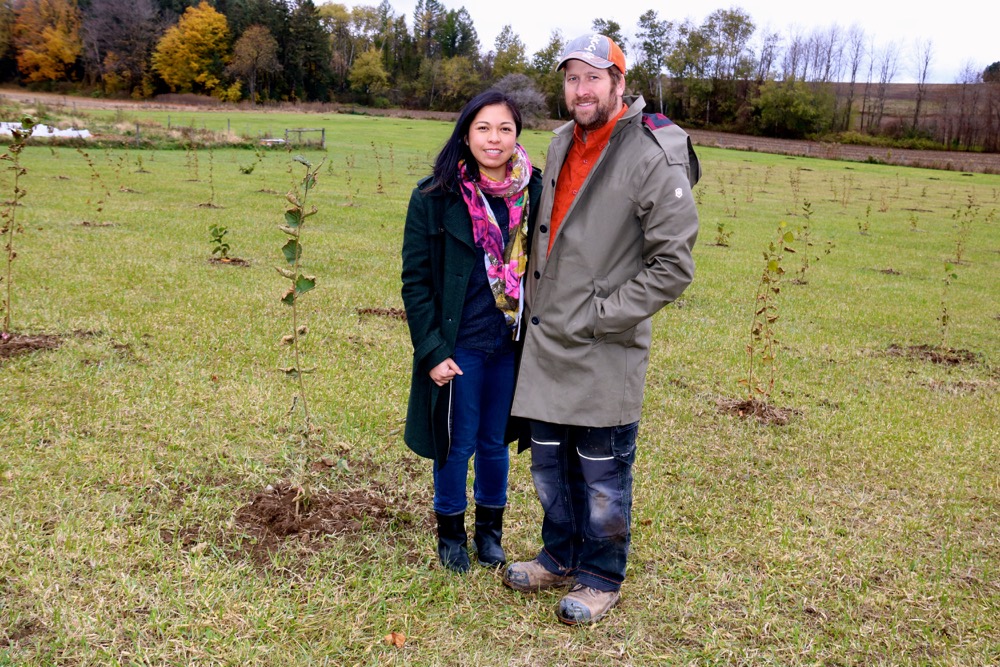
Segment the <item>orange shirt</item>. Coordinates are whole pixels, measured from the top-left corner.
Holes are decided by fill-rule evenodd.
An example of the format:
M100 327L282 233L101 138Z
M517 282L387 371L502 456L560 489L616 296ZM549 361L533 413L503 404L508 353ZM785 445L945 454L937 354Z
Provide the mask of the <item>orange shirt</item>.
M550 253L558 229L571 205L594 165L609 142L613 130L617 122L624 114L628 107L623 105L618 114L601 127L586 133L577 125L574 129L574 139L560 171L555 192L552 212L549 223L550 231L547 254Z

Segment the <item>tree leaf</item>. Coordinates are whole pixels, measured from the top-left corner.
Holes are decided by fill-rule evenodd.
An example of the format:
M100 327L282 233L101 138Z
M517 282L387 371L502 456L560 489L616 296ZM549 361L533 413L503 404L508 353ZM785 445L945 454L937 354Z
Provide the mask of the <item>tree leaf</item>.
M285 210L285 219L286 223L289 227L296 228L300 226L302 219L301 211L297 208Z
M299 244L296 239L289 239L282 248L282 251L288 263L293 265L301 256L302 252Z
M309 276L299 275L295 282L295 290L297 294L301 295L315 288L316 280L314 276Z

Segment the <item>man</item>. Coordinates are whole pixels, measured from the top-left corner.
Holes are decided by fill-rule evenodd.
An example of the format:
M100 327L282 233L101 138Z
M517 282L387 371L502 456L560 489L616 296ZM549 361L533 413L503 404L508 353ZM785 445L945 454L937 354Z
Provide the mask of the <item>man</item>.
M564 70L564 97L573 121L558 129L548 151L542 194L526 279L525 339L512 414L529 421L532 477L544 512L542 528L543 547L535 560L509 564L503 582L522 593L572 585L556 611L558 619L566 624L595 623L618 602L631 538L632 468L651 340L651 316L682 293L693 277L692 250L699 222L691 191L700 171L687 134L662 116L645 116L641 96L627 105L623 99L625 66L624 52L606 36L593 33L569 42L556 70Z

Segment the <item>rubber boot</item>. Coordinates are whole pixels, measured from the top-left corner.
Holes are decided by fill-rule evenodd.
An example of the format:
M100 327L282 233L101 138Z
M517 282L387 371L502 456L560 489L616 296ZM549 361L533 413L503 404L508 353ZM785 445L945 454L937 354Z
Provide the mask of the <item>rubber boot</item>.
M504 508L492 508L477 505L475 511L475 530L474 539L479 564L488 567L498 567L506 564L506 556L501 544Z
M465 512L455 515L444 515L436 513L438 532L438 553L443 566L456 572L467 572L470 567L470 561L467 549L467 535L465 527Z

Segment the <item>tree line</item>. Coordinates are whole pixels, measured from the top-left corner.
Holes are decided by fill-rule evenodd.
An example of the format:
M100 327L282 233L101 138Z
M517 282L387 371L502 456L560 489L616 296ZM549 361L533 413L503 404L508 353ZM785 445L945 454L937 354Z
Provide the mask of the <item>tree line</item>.
M491 48L483 47L467 9L448 9L438 0L418 0L410 22L385 0L377 5L350 7L336 3L316 5L311 0L193 0L0 0L0 81L63 90L74 88L106 95L148 99L165 92L207 94L226 101L342 101L378 106L454 110L486 86L499 83L517 97L529 116L565 117L560 76L552 70L567 39L556 29L544 47L531 55L511 24L503 27ZM738 8L715 10L701 23L665 19L652 9L642 13L636 25L627 30L613 20L594 18L593 29L611 36L625 51L630 64L627 79L630 91L643 94L650 109L691 125L785 137L851 132L928 140L956 148L1000 149L1000 61L978 72L970 63L945 99L934 99L928 80L934 54L931 40L917 40L906 53L899 44L878 45L858 24L845 28L838 25L787 34L758 29L750 15ZM892 83L905 71L916 81L905 118L887 109Z

